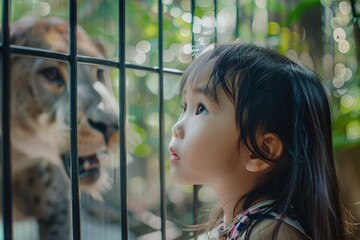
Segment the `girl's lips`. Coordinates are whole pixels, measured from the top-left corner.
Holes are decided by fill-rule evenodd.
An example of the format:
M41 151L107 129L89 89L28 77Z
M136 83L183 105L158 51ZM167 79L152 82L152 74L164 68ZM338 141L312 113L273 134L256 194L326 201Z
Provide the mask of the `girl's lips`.
M180 158L175 152L172 147L169 148L170 154L170 162L174 163L175 162L180 160Z
M175 154L171 154L170 158L170 162L174 162L180 160L180 158Z

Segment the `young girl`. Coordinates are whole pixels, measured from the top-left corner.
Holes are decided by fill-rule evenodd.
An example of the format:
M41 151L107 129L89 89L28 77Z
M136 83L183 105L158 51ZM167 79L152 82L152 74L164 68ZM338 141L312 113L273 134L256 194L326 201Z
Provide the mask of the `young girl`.
M330 108L326 93L319 78L312 72L306 68L273 51L256 46L236 43L218 46L200 55L185 71L180 84L180 92L183 98L183 112L172 130L172 139L169 146L172 179L178 183L187 184L199 184L213 187L217 193L223 212L222 220L217 230L217 236L210 239L312 239L316 240L351 239L346 212L337 181L332 153Z

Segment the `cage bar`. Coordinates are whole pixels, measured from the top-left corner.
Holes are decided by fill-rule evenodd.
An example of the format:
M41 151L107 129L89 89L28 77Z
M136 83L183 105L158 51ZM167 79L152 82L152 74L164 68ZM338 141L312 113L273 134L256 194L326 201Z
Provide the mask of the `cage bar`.
M192 214L193 220L193 224L196 225L197 225L198 221L198 214L197 212L199 203L198 194L200 187L199 185L194 185L193 188L193 209L192 207L193 212ZM192 34L191 38L191 42L193 49L195 46L195 37L193 29L194 25L195 9L196 9L195 0L191 0L191 15L192 19L191 24L191 34ZM195 240L197 239L197 234L195 234ZM191 56L194 57L194 56L195 55Z
M119 130L120 136L119 140L120 154L120 197L121 232L122 240L128 239L128 222L127 215L128 211L127 202L127 157L125 127L126 129L126 82L125 49L125 0L119 0L119 29L118 33L119 45L119 90L118 88L119 96Z
M159 134L160 138L159 139L159 154L160 188L160 205L161 227L161 233L162 239L166 239L166 216L165 181L164 170L165 172L164 153L164 82L163 59L163 5L162 0L159 0L158 3L158 47L159 51L158 55L159 73Z
M236 39L239 38L239 19L240 15L239 6L239 0L236 0L236 14L235 29L235 35Z
M214 36L214 42L216 43L218 42L217 25L217 20L218 6L218 2L217 0L213 0L214 8L214 17L215 21Z
M71 190L72 228L72 233L73 239L81 239L81 232L80 209L79 186L79 177L78 179L79 172L78 151L77 124L78 120L77 119L77 31L77 2L74 0L70 1L69 14L69 36L70 40L69 59L70 83L70 143L71 147L70 158L71 165L70 163L71 172L70 170Z
M1 121L2 125L1 128L2 136L0 136L2 153L2 200L3 198L2 207L4 240L12 240L13 236L12 221L12 194L11 171L11 144L10 131L11 127L10 120L10 98L10 88L11 84L9 80L10 78L10 38L9 19L10 5L9 0L3 0L2 21L2 44L1 48L2 58L2 80L1 85L2 93L1 91L2 100L1 102L2 106Z

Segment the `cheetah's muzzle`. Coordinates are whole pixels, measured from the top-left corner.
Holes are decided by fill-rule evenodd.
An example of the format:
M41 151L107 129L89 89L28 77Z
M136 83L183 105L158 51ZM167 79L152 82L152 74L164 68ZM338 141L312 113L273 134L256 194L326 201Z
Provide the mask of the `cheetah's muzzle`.
M91 155L93 156L84 157L80 157L79 160L79 176L82 180L86 180L87 179L90 181L94 182L98 180L100 176L100 162L97 156L95 155Z

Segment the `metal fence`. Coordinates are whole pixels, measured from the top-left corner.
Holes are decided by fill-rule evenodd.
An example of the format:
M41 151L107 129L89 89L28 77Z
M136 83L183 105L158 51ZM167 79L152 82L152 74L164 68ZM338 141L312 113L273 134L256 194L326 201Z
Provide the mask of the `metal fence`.
M356 85L356 69L358 65L354 59L356 46L350 38L353 36L352 23L357 25L356 18L357 1L350 1L352 5L344 1L302 1L298 0L280 1L271 1L261 0L253 1L230 0L226 1L210 0L182 0L187 2L190 7L190 29L192 49L198 49L199 45L204 46L210 43L230 41L240 37L244 40L257 44L270 46L279 49L282 53L301 58L323 74L335 96L337 102L348 89L342 87L344 80L344 72L350 73L346 86ZM157 64L150 66L143 64L136 64L126 61L126 28L128 24L126 17L134 13L126 11L126 6L133 1L113 0L118 2L118 8L114 10L119 17L119 23L116 30L118 36L117 52L118 60L98 59L77 54L77 44L78 0L64 1L68 3L70 47L67 54L39 49L28 48L10 44L10 34L11 4L11 0L1 0L1 28L2 38L0 44L2 74L1 78L1 132L0 145L2 164L1 168L2 210L4 240L14 240L14 231L12 209L13 202L11 177L11 130L10 107L11 103L10 62L11 56L15 54L65 62L69 65L70 91L71 164L70 169L72 217L72 238L77 240L82 238L81 233L81 215L78 172L79 173L77 123L77 64L93 64L111 68L118 72L119 82L117 91L119 98L119 113L120 149L127 149L125 137L127 118L126 84L130 81L125 74L127 70L144 71L158 76L157 94L158 104L158 117L156 123L158 127L158 148L159 155L157 159L159 168L159 201L160 237L155 239L167 239L167 222L169 216L165 178L166 152L165 100L164 87L166 83L166 76L179 76L183 72L179 69L166 68L164 46L164 6L177 0L153 0L157 5ZM118 193L119 204L121 239L130 239L129 226L128 186L127 155L126 151L121 151L119 157L120 182ZM196 16L203 6L199 6L199 2L210 8L214 22L210 35L206 36L207 40L202 43L198 41L199 34ZM220 12L220 4L231 3L231 14L232 22L230 37L224 37L225 33L221 22L217 17L230 14ZM192 218L190 224L197 224L201 201L198 193L201 186L195 186L192 190L191 212ZM340 73L342 81L340 85L330 83L335 79L334 70ZM349 109L347 111L356 113L357 108ZM336 35L335 30L342 34ZM145 15L148 11L139 13ZM291 27L296 21L296 26Z
M122 150L119 157L120 181L119 197L120 201L121 225L121 239L129 239L128 209L127 202L128 197L127 172L126 136L125 132L126 124L126 84L129 80L126 76L126 70L142 70L158 75L158 103L159 115L158 119L159 133L159 160L160 208L161 230L161 239L167 239L166 228L168 216L166 211L165 166L166 158L164 152L166 144L165 140L164 105L164 74L180 76L182 71L178 69L164 68L163 25L163 0L158 0L157 6L158 18L158 31L157 36L158 48L158 66L147 66L126 62L125 55L126 49L126 13L126 0L119 0L118 9L119 18L118 33L118 61L81 56L77 55L77 0L69 0L69 25L70 47L68 55L61 53L10 45L10 0L2 0L2 38L0 49L2 58L1 109L2 124L1 128L2 166L2 190L3 202L2 209L4 240L13 240L12 196L11 175L11 147L10 131L11 127L10 114L10 81L10 58L12 54L17 54L67 62L70 70L70 115L71 121L70 125L71 165L70 171L71 189L72 223L72 239L81 239L80 203L79 198L79 180L78 176L79 168L77 147L78 143L77 134L77 63L94 64L117 69L119 76L118 94L119 98L119 121L120 141L119 146ZM247 21L240 12L240 0L233 0L235 8L235 15L232 40L240 37L239 26L241 20ZM191 17L191 43L193 48L197 46L194 30L194 25L197 7L196 0L189 0ZM193 224L197 224L199 203L198 192L200 187L196 185L193 189ZM211 36L210 42L224 41L224 39L219 40L218 25L216 25ZM212 2L212 10L216 22L219 0L208 0Z

